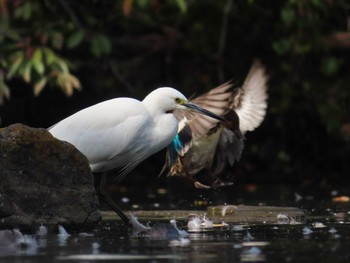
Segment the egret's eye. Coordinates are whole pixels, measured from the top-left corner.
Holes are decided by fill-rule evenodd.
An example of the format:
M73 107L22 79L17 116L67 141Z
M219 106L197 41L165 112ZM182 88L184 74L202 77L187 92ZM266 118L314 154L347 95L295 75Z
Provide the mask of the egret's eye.
M177 97L177 98L174 99L175 103L180 104L181 103L181 99Z

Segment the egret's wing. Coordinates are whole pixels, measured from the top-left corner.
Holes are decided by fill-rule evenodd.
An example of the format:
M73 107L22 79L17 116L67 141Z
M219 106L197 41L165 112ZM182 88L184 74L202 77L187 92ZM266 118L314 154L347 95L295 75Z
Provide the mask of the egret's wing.
M61 140L67 141L72 144L85 155L87 156L91 164L98 163L104 160L112 159L119 154L130 150L130 147L133 147L135 139L139 137L145 122L150 121L147 117L148 112L143 107L143 105L136 100L123 98L119 98L103 102L92 106L76 113L49 128L50 133L55 137ZM112 114L117 111L126 111L122 114ZM135 104L133 108L130 104Z
M192 102L203 108L212 112L219 116L223 116L227 111L232 103L232 83L233 82L229 81L196 98L192 100ZM208 133L211 129L215 127L219 121L210 117L195 112L180 110L178 109L173 112L175 116L179 121L179 132L186 124L191 130L193 139L198 138Z
M235 97L231 107L235 110L239 117L240 123L240 129L243 134L247 131L251 131L260 125L264 118L266 113L268 95L267 94L267 83L268 77L266 73L265 69L261 63L255 60L246 78L242 88L236 90L237 93Z

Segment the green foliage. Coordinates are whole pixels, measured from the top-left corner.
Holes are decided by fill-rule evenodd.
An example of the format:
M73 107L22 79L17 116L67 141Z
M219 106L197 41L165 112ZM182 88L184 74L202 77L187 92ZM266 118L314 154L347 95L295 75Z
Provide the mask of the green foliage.
M342 60L332 56L327 56L329 57L324 57L321 62L320 70L324 75L329 76L335 75L339 70L341 66L342 62Z
M310 98L331 130L339 128L346 118L346 109L342 106L338 111L334 111L334 100L350 98L349 92L343 92L349 79L346 69L350 62L344 58L348 51L346 44L346 24L349 7L345 0L335 1L309 0L287 0L270 3L263 1L214 1L208 0L198 1L176 0L163 1L157 0L126 0L120 1L88 0L83 3L72 1L20 0L16 1L2 0L0 6L0 103L9 96L13 78L32 85L34 94L38 95L48 86L58 87L68 96L88 83L96 89L113 90L116 86L125 88L129 93L137 91L144 95L143 89L170 80L182 87L189 87L189 93L201 92L190 87L202 87L202 91L234 76L244 76L246 68L256 56L267 64L272 76L270 108L275 113L291 109L295 99ZM84 72L98 72L95 76ZM79 75L79 80L72 72Z
M4 103L4 98L9 99L10 95L10 91L7 85L5 84L4 79L4 73L0 68L0 105Z
M74 90L81 88L80 80L71 74L73 57L68 54L70 50L81 50L86 57L92 56L98 59L110 55L113 48L111 39L114 38L113 25L116 21L116 16L122 12L125 20L132 14L143 12L150 8L158 8L162 3L148 0L139 1L125 0L121 2L114 3L102 0L88 1L83 5L77 2L62 1L28 0L20 0L16 1L2 0L0 6L0 61L2 76L0 94L0 105L4 97L9 98L9 88L5 82L14 79L20 79L33 86L34 95L39 95L46 86L59 86L67 96L72 95ZM174 0L170 4L178 8L178 12L187 13L187 0ZM100 9L108 11L106 15L95 11ZM122 21L122 27L127 24ZM79 64L80 60L75 62Z
M69 63L58 54L63 48L65 41L68 48L72 48L78 45L82 40L84 35L82 30L75 31L68 37L72 27L70 22L63 19L56 20L50 10L46 10L46 1L2 1L0 7L1 18L0 23L0 59L1 71L3 76L0 82L0 104L2 104L4 97L9 98L10 90L4 82L15 78L20 79L33 86L34 95L39 95L43 89L48 84L60 87L65 94L69 96L72 95L74 89L81 89L80 81L70 73L69 67Z
M186 13L187 11L187 5L186 0L176 0L176 2L178 6L182 13Z
M105 94L128 95L141 98L153 88L162 85L173 85L189 95L200 94L221 83L233 78L240 84L253 60L259 58L266 66L270 76L269 89L269 101L267 117L256 136L261 136L258 148L251 147L251 156L258 156L279 175L283 166L286 171L295 171L290 167L305 167L309 162L310 156L320 157L320 166L328 164L320 156L328 150L333 153L332 143L327 144L329 136L350 140L350 92L349 88L350 78L350 31L348 27L350 8L347 0L327 1L320 0L244 1L224 0L220 1L206 0L197 1L179 0L124 0L120 1L100 0L71 1L67 0L52 1L46 0L0 0L0 101L1 109L5 108L4 101L10 99L10 90L13 94L23 87L32 87L34 96L40 96L33 101L47 100L45 107L57 110L50 100L57 100L57 93L48 87L57 87L68 96L84 87L84 92L73 99L84 97L86 103L94 103L96 98L106 98ZM29 112L42 116L42 112L33 109ZM30 103L21 103L24 108ZM304 158L304 163L298 161Z
M91 52L95 57L99 57L103 55L107 55L111 52L112 48L109 38L105 35L103 34L96 34L91 40Z
M85 30L78 30L71 33L67 38L67 40L66 45L68 49L70 49L74 48L80 44L83 40L85 36Z

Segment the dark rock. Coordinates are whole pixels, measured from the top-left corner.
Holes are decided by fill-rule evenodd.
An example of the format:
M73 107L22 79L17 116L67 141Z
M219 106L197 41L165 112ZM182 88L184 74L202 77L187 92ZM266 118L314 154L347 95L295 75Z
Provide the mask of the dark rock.
M33 128L20 124L16 124L0 129L0 226L30 226L40 224L62 224L76 226L95 223L101 220L101 215L98 209L98 201L93 184L93 177L86 157L70 144L56 139L46 130Z

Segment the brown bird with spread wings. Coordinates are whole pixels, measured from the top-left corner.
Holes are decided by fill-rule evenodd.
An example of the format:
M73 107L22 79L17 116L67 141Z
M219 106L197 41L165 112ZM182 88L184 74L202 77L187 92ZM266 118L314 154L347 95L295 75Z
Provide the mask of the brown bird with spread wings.
M222 122L196 113L179 110L175 110L174 115L179 121L178 133L172 142L168 147L166 155L166 162L161 173L169 168L168 176L184 176L193 180L196 188L206 188L223 186L231 183L222 181L217 177L225 168L227 164L233 166L234 162L240 159L244 145L244 134L248 131L252 131L259 126L265 117L267 105L267 82L268 78L265 69L261 63L256 61L253 64L246 78L242 87L234 89L232 81L227 82L194 99L193 102L202 107L224 118L227 122ZM196 175L203 171L211 180L211 185L200 182L196 179Z

